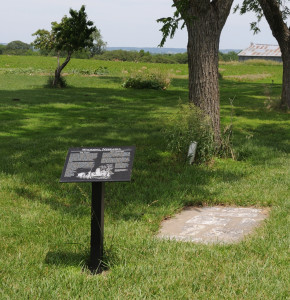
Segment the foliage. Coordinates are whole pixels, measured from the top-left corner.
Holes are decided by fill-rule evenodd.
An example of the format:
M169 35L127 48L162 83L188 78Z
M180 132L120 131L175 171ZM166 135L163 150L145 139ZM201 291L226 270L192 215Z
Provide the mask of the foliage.
M150 52L146 52L143 50L138 51L140 52L135 51L117 50L114 50L110 51L105 51L103 54L94 56L94 58L99 60L116 61L128 61L141 62L160 63L164 63L173 64L177 63L182 64L186 64L188 60L187 53L167 54L151 54Z
M168 149L184 160L186 160L189 146L193 141L197 142L196 156L195 161L199 163L206 162L213 158L216 153L213 130L209 118L197 107L193 104L183 104L179 103L179 108L177 114L170 119L170 125L164 128L163 132L167 143Z
M86 48L78 51L74 51L71 57L73 58L88 59L92 57L97 60L114 61L120 61L143 62L157 63L174 64L185 64L188 62L188 58L187 53L165 54L153 54L149 52L145 52L144 50L136 51L118 50L106 51L105 44L107 43L103 42L103 46L95 44L90 48ZM19 52L11 52L7 53L5 45L0 45L0 54L30 55L37 56L53 56L66 57L67 53L64 51L57 51L54 49L44 48L33 50L31 49ZM95 47L100 48L97 51Z
M253 30L254 34L260 32L259 23L263 17L264 15L263 11L260 5L259 0L243 0L242 5L236 5L234 9L234 12L240 11L241 16L242 15L248 12L254 12L257 19L257 21L254 21L250 23L251 30ZM289 1L289 0L276 0L279 6L280 6L282 18L284 21L287 20L288 16L290 16L290 10L288 6L286 5L286 1L290 2Z
M66 81L64 77L62 75L59 79L56 86L54 83L54 77L50 76L51 77L48 77L46 84L44 86L48 88L66 88L68 86Z
M219 60L224 62L237 61L238 61L238 56L237 52L233 51L229 51L231 52L225 53L219 52Z
M70 8L70 17L64 16L60 23L52 22L52 27L50 32L46 30L37 30L33 35L37 37L33 43L35 48L40 49L60 51L64 51L71 54L75 51L78 51L88 47L92 46L93 42L91 35L97 28L93 26L93 22L87 20L87 15L85 12L85 7L84 4L78 12Z
M174 4L171 6L176 9L172 17L159 18L156 22L164 24L160 30L162 33L162 39L159 45L161 47L163 47L168 37L173 38L175 34L175 33L179 26L179 22L182 22L181 29L185 27L187 19L191 18L187 15L187 13L186 12L188 8L190 0L183 0L181 1L174 1Z
M4 51L6 47L5 45L1 45L0 43L0 55L3 54Z
M96 55L101 54L104 52L107 45L107 43L103 41L103 38L99 29L96 28L94 32L91 35L91 36L93 39L93 44L89 49L91 56L92 56Z
M31 45L28 44L18 40L17 41L13 41L9 43L6 45L1 45L1 52L0 54L17 55L25 55L30 54L32 53L32 49Z
M30 45L18 40L17 41L13 41L7 44L6 47L7 50L28 50L32 47Z
M168 75L169 74L165 74L159 70L150 70L150 71L145 67L143 67L136 72L132 72L132 73L127 75L122 85L125 88L143 89L147 89L164 90L168 88L170 84L170 79Z

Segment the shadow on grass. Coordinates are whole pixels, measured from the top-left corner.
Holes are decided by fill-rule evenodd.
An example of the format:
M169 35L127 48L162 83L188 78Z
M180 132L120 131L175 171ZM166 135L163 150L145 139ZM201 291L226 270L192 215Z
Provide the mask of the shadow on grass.
M251 83L239 82L233 82L225 80L221 80L221 87L222 94L221 101L221 117L226 117L229 122L231 113L233 114L233 119L234 125L233 132L236 142L238 141L238 147L243 146L243 143L248 143L247 139L251 140L250 142L253 147L266 147L270 150L281 151L289 153L289 142L290 138L289 125L289 114L280 110L268 110L265 103L269 99L280 99L282 86L279 84ZM234 99L232 108L229 99ZM254 161L259 164L259 159Z
M79 266L85 266L86 263L88 258L87 255L79 253L75 253L67 251L49 251L46 256L45 259L45 263L48 264L53 265L72 266L78 267Z
M177 208L183 205L209 203L213 203L218 196L218 191L208 188L213 178L219 182L235 182L244 176L243 172L214 170L197 166L190 167L172 160L171 156L164 156L166 147L161 130L166 124L166 117L172 113L178 104L178 98L187 99L187 91L170 90L165 91L98 88L69 88L64 90L50 89L42 89L7 91L1 91L2 100L1 125L5 133L1 138L1 169L3 173L18 176L20 184L14 186L13 191L17 196L46 203L53 209L65 214L80 215L89 215L90 205L90 184L60 184L59 180L68 148L73 147L83 147L136 145L136 152L131 183L114 183L106 184L106 203L108 212L114 219L141 219L146 213L155 214L155 207L163 207L172 205ZM256 99L257 90L262 92L264 84L234 83L223 80L221 84L222 96L239 94L234 104L235 113L249 120L249 125L255 133L254 145L282 150L286 150L288 133L286 127L276 122L286 121L286 114L271 112L261 110L263 100ZM188 81L184 79L175 79L174 85L184 87ZM230 116L230 108L222 102L222 114ZM261 120L268 120L267 124L250 123L257 118ZM242 131L236 135L241 139L245 139L245 135ZM267 138L271 132L274 141ZM279 132L279 137L275 138L275 132ZM16 98L21 100L15 102Z

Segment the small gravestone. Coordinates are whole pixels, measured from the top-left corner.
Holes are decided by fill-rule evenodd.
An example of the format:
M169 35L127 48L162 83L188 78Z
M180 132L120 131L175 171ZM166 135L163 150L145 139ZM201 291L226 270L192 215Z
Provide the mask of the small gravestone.
M90 258L89 269L94 273L98 273L102 272L103 250L104 218L104 204L105 182L130 181L132 171L135 148L134 146L126 146L124 147L103 147L81 148L70 148L67 155L60 181L68 183L73 182L92 182L92 197L91 220L91 239Z

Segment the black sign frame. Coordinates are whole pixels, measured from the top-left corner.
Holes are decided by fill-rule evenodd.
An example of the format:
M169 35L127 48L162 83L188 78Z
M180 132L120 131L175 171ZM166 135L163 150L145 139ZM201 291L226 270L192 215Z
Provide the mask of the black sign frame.
M97 147L87 148L83 147L75 148L70 148L67 155L65 163L60 180L60 182L115 182L130 181L133 166L133 162L136 148L135 146L120 146L115 147Z

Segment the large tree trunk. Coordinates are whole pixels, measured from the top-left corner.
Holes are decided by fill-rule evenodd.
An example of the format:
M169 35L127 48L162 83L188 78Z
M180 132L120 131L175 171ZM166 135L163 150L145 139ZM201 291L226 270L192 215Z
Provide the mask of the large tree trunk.
M189 101L192 102L209 116L211 120L217 144L220 144L221 139L220 134L220 102L218 75L218 57L220 32L212 20L204 20L200 18L188 26L188 44L187 48L188 54L189 82ZM202 26L198 23L202 21Z
M68 63L70 61L71 55L73 53L69 52L66 59L63 64L60 65L59 60L59 54L58 57L58 66L55 71L55 77L53 83L53 87L58 87L59 85L61 74L61 73L64 68Z
M283 82L282 89L281 104L282 108L290 109L290 44L288 47L289 50L285 53L283 54L282 52L283 66Z
M218 74L218 58L220 35L230 11L233 0L216 0L212 1L206 0L190 0L189 5L187 10L182 9L181 14L186 23L188 34L188 44L187 48L188 52L189 80L189 100L202 109L211 119L217 146L221 145L220 122L220 104ZM179 2L175 0L175 4Z
M283 67L283 83L281 101L281 106L290 109L290 28L288 28L286 23L284 22L278 1L276 0L258 0L267 21L271 29L273 35L276 39L278 43L281 50L282 55Z

